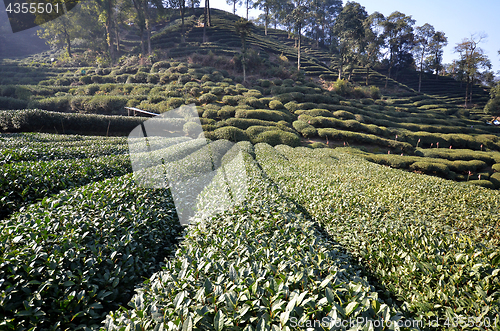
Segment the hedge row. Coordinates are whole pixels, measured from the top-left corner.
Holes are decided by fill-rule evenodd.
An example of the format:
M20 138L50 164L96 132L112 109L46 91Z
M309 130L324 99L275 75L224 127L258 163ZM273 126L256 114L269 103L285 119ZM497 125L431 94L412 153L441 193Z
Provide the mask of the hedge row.
M0 195L2 198L0 201L0 218L4 218L13 211L18 209L22 206L26 205L64 190L85 185L89 183L109 178L123 175L132 171L129 157L125 155L120 156L108 156L99 158L87 159L45 161L20 162L9 164L5 164L0 167L0 171L3 175L0 179Z
M0 111L0 126L3 132L49 132L104 135L108 134L117 135L128 135L130 131L145 120L145 118L137 117L112 116L89 114L78 114L53 112L42 110L30 109L24 110Z
M407 143L398 141L381 138L377 136L369 134L360 133L327 128L325 129L318 129L318 135L323 138L327 137L331 140L343 141L353 143L372 144L382 146L400 151L411 154L414 149L412 145Z
M130 175L126 176L91 184L70 192L65 192L36 204L0 223L2 262L0 266L0 322L4 330L49 329L96 329L108 311L126 303L134 292L134 287L159 269L161 261L173 251L180 228L175 213L175 208L168 189L144 189L137 186Z

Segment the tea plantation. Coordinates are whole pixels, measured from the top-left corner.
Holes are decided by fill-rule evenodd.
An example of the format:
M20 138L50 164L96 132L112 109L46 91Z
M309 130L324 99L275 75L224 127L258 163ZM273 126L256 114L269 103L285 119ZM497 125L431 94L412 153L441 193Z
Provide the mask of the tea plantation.
M235 15L213 9L211 26L206 29L207 42L203 42L202 13L199 9L185 19L186 39L181 44L179 19L152 34L153 55L146 59L133 54L139 43L128 34L122 42L131 51L114 66L84 65L69 61L50 64L46 53L22 60L0 59L0 330L456 330L500 330L500 127L485 123L492 119L482 111L490 95L481 86L474 86L473 108L463 108L461 84L448 77L424 77L421 94L415 91L418 81L411 76L403 84L369 68L354 67L351 82L338 79L336 59L304 37L301 72L296 70L297 50L285 31L253 26L247 42L250 51L246 81L241 74L241 39L234 32ZM177 159L180 172L207 166L195 158L205 148L219 154L228 141L235 142L242 152L248 195L231 209L203 218L199 213L188 226L181 226L169 188L144 188L134 180L130 153L134 144L161 150L165 162ZM184 118L168 118L169 126L185 133L186 137L170 138L155 137L127 139L127 135L148 118L128 115L127 106L159 114L194 103L205 135L193 140ZM206 211L213 210L221 201L206 200Z

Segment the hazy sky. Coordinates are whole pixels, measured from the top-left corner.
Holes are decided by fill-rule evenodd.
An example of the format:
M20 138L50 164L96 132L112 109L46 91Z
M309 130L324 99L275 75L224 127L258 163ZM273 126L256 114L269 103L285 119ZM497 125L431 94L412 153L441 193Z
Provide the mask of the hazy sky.
M445 32L449 42L444 52L444 63L451 63L453 59L458 58L458 54L454 53L454 47L465 38L469 38L471 34L483 32L487 34L488 38L480 44L491 61L495 72L500 71L500 57L497 52L500 48L500 0L420 0L416 1L394 0L358 0L357 2L364 6L369 14L378 11L387 16L395 11L399 11L407 15L411 15L416 21L415 26L420 26L426 23L433 25L436 30ZM212 0L210 3L213 8L223 9L232 12L232 6L226 4L226 0ZM242 6L237 8L237 15L246 16L245 8ZM250 18L259 15L258 11L254 10L250 12ZM348 1L344 0L344 4Z

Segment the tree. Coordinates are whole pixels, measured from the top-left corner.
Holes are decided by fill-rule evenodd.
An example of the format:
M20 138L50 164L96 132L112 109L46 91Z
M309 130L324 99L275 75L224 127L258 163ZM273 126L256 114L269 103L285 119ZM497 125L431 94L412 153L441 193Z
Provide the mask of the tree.
M242 2L242 0L226 0L226 3L229 5L233 4L233 14L236 15L236 5L240 6Z
M416 27L415 32L415 44L413 50L416 56L417 62L419 66L419 79L418 92L422 91L421 90L423 68L426 56L430 53L430 45L436 32L433 26L427 23L422 26Z
M368 15L364 7L355 2L348 2L338 16L332 31L337 38L337 44L339 76L338 79L342 79L343 70L345 66L351 69L348 80L349 80L354 66L359 61L364 50L366 33L365 28L365 22L368 18Z
M203 43L207 42L206 35L206 29L207 25L210 26L211 26L210 7L210 5L209 0L205 0L204 13L203 35Z
M429 68L435 71L436 77L438 81L439 73L443 68L442 64L443 48L445 46L448 44L448 40L444 32L436 31L429 46L429 50L431 55L428 57L429 61Z
M342 10L342 0L313 0L310 6L310 14L308 17L308 31L306 31L306 35L316 41L316 47L319 47L320 44L328 46L332 44L332 30L336 18Z
M242 58L243 76L245 83L246 81L246 59L247 51L246 42L248 37L251 33L251 31L253 24L247 20L241 19L235 23L235 29L236 33L240 36L242 45L241 51L242 53Z
M114 42L113 34L114 28L113 11L115 8L115 0L96 0L96 3L99 9L99 18L103 23L105 27L106 33L107 48L112 63L116 62L115 61L115 51L113 46ZM134 0L139 1L141 0Z
M490 90L490 94L491 98L486 105L484 109L485 113L488 114L495 116L500 116L500 84L497 84L496 87L495 87Z
M391 78L391 71L395 66L399 71L399 68L406 66L411 59L410 51L413 45L414 38L413 31L413 25L415 24L415 20L408 16L396 10L381 23L384 28L384 32L388 48L389 56L389 62L388 75L386 81L386 88L388 79Z
M366 69L366 79L365 83L367 87L369 83L369 73L370 69L376 64L379 58L381 49L384 43L384 36L380 24L386 18L381 13L375 12L365 19L363 23L365 36L363 41L362 48L362 52L360 56L360 62Z
M68 56L72 57L72 41L77 38L94 42L93 46L99 48L100 45L95 44L96 41L102 41L102 38L99 38L103 28L96 16L95 8L91 4L85 3L78 6L67 12L66 14L56 18L47 22L47 14L40 18L45 23L41 25L41 29L37 31L39 37L46 40L46 43L52 46L65 46ZM86 29L81 29L81 26L89 27ZM39 17L36 17L35 22L39 19Z
M269 22L269 16L272 4L272 0L255 0L257 1L253 2L253 7L264 11L264 19L265 35L267 35L267 33Z
M185 41L185 16L186 0L169 0L169 3L172 8L176 8L179 9L179 12L181 16L181 42L184 43Z
M298 40L297 51L297 70L300 70L301 60L301 50L302 30L304 23L305 23L308 11L308 7L304 6L305 1L299 0L292 1L293 6L294 4L294 8L291 14L291 18L295 25Z
M462 42L457 44L455 48L455 52L460 53L460 61L464 69L466 85L465 102L465 106L467 109L468 101L472 103L472 89L475 79L479 77L481 69L491 69L491 64L489 60L482 49L478 45L487 37L484 35L473 35L469 38L465 38Z
M253 6L253 1L251 0L245 0L246 8L246 18L247 22L249 18L249 8Z
M189 0L188 5L190 8L191 6L192 14L193 16L195 13L195 7L199 7L200 3L200 0Z

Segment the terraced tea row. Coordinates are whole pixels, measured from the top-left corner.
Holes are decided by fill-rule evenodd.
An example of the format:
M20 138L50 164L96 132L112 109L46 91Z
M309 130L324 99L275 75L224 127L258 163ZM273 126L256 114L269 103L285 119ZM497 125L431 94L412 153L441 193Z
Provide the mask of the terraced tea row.
M168 190L161 189L146 189L136 186L130 175L92 184L48 198L1 222L1 243L2 263L0 267L0 309L1 323L5 330L17 330L33 328L48 329L59 328L64 329L91 328L95 329L108 311L126 303L132 295L134 286L159 268L164 258L171 254L180 229L176 216L174 205Z
M394 294L401 305L406 305L414 318L425 320L437 315L442 326L456 318L473 318L475 324L488 318L492 325L499 312L498 299L499 288L500 254L498 247L497 223L500 218L498 192L445 181L441 179L403 172L378 166L341 152L323 149L317 150L279 146L274 149L264 145L256 145L256 158L270 178L279 185L287 196L301 204L314 219L318 220L332 237L347 248L350 253L360 258L366 268L387 290L386 295Z
M245 202L228 212L203 220L194 220L174 258L167 262L166 266L139 289L137 295L130 301L130 310L117 310L108 315L103 330L137 329L190 330L234 329L243 330L291 330L322 321L323 325L331 325L350 318L354 321L358 318L393 323L401 319L402 315L380 299L372 286L364 279L359 276L359 268L341 246L334 243L290 200L280 194L280 188L270 181L251 156L254 147L247 143L239 143L246 159L250 194Z

